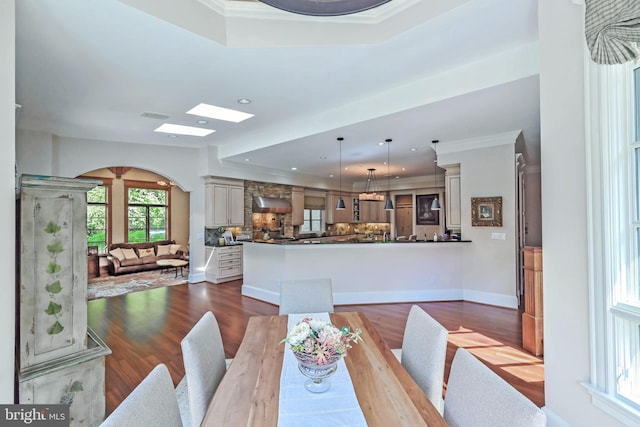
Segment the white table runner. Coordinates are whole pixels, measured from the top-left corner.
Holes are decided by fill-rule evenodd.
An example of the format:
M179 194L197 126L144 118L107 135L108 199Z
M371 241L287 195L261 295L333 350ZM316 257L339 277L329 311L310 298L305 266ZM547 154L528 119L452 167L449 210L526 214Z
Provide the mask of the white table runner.
M280 385L278 427L285 427L368 426L358 402L349 373L344 360L339 360L337 371L330 378L331 388L323 393L313 393L306 390L304 384L307 378L298 370L298 362L288 346L284 353L283 365ZM329 313L310 313L308 314L292 314L288 316L288 331L306 316L330 321Z

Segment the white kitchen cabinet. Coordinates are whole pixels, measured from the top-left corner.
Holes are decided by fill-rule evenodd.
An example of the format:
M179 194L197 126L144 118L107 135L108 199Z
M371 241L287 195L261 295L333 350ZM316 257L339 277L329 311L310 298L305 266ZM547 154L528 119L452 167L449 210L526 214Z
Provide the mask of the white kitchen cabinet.
M205 186L206 195L205 200L205 225L209 227L228 226L244 226L244 185L242 181L230 180L222 181L208 181Z
M206 247L206 270L205 272L206 280L213 283L221 283L242 278L243 274L243 250L242 245L234 245L232 246Z
M460 174L460 168L459 165L446 167L445 182L445 199L446 197L445 210L446 226L448 229L459 230L461 229L461 197Z

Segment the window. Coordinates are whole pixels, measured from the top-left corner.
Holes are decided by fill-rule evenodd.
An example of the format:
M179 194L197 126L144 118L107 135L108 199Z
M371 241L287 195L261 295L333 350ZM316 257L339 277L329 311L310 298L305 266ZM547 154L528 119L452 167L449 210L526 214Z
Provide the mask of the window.
M592 375L590 383L585 385L592 395L594 404L628 425L637 425L640 421L640 187L640 69L638 65L598 66L592 63L590 72L591 80L591 127L589 146L591 160L590 169L592 195L590 201L590 218L592 226L590 237L590 251L592 270L590 278L592 330Z
M134 243L167 240L169 235L168 224L168 214L169 210L168 193L167 189L157 188L153 188L153 185L146 185L138 184L136 187L127 187L127 242Z
M321 232L323 227L323 210L317 209L304 209L304 222L301 231L304 232Z
M87 242L88 246L97 246L100 253L106 252L107 242L107 211L108 213L107 188L101 184L89 191L87 195Z

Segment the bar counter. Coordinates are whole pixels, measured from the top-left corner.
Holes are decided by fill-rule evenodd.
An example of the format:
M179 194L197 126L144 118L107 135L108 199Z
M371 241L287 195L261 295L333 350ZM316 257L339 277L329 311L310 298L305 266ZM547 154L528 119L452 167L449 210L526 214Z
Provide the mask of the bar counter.
M440 241L344 242L305 243L301 241L256 241L244 243L243 267L244 271L242 291L244 295L275 304L279 304L279 284L281 280L312 278L331 278L334 294L334 304L359 304L422 301L461 300L464 295L463 263L468 261L471 241Z

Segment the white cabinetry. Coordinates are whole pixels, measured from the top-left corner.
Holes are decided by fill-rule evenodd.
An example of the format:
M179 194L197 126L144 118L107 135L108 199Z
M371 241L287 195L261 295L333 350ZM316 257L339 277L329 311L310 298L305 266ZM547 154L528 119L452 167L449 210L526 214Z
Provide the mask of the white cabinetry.
M445 183L446 201L445 209L446 225L447 229L460 230L461 226L461 197L460 193L461 189L460 182L460 167L458 165L446 167Z
M205 201L205 225L209 227L226 226L244 226L244 185L242 181L230 180L207 180L205 187L206 194Z
M206 270L205 272L206 280L213 283L221 283L242 278L243 274L243 249L241 245L235 245L233 246L206 247Z

